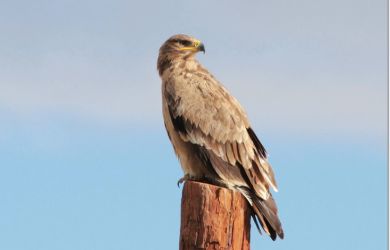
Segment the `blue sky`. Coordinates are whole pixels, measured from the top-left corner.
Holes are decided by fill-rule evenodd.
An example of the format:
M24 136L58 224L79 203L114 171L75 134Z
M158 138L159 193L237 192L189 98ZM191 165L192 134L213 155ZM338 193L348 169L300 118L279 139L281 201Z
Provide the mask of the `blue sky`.
M252 232L252 249L385 249L387 232L387 132L386 122L387 64L386 1L240 1L202 1L190 2L178 1L144 2L120 1L20 1L0 2L0 90L0 249L177 249L181 190L175 185L182 173L164 130L161 113L160 81L156 69L157 49L171 34L182 33L193 35L205 43L207 53L197 57L243 104L257 133L266 147L278 181L280 192L275 194L286 235L285 240L273 242Z

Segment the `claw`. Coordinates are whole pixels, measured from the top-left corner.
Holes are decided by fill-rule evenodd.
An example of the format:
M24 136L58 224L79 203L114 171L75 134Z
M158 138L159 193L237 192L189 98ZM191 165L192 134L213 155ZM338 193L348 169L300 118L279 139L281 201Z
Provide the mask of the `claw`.
M177 186L180 187L180 186L185 180L183 176L182 178L180 178L177 182Z
M190 178L188 174L185 175L181 178L178 180L177 185L179 188L180 186L183 182L184 182L188 180L190 180Z

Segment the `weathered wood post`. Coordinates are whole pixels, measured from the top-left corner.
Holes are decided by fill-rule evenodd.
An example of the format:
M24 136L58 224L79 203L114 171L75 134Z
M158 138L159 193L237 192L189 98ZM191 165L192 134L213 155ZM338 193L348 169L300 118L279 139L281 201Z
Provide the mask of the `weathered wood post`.
M238 192L224 188L208 184L190 181L186 181L184 185L182 193L181 210L181 221L179 250L193 250L197 249L208 250L250 250L250 214L247 202L243 196Z

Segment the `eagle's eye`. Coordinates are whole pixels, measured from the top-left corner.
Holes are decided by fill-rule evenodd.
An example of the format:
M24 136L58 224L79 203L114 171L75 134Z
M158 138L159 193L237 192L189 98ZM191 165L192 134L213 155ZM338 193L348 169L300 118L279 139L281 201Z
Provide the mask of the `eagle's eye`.
M192 42L187 40L179 40L178 42L182 45L187 47L192 45Z

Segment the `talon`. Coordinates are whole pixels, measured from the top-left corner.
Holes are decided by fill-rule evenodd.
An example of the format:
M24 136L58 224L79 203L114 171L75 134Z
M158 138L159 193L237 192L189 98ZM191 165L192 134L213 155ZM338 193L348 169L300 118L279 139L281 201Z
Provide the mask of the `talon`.
M180 183L181 185L184 181L184 177L180 178L177 182L177 186L180 187Z
M187 173L186 175L185 175L181 178L178 180L177 185L179 187L181 186L179 185L186 181L191 179Z

